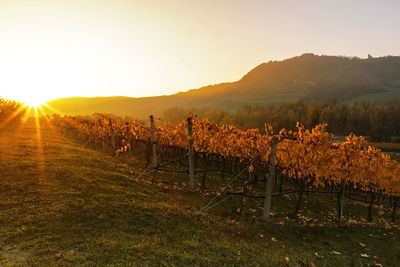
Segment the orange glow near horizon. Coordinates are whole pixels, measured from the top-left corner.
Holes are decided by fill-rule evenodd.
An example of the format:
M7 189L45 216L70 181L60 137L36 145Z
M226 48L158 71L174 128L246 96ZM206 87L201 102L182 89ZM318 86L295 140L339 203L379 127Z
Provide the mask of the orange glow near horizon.
M12 119L18 115L23 112L25 113L24 120L25 121L30 117L34 117L43 115L47 114L51 114L55 113L62 114L62 112L61 112L47 103L49 100L41 99L40 96L39 97L35 97L30 99L23 100L25 99L13 99L5 98L6 100L15 101L21 104L20 108L16 111L9 117L0 124L0 129L5 126L10 122L12 121Z

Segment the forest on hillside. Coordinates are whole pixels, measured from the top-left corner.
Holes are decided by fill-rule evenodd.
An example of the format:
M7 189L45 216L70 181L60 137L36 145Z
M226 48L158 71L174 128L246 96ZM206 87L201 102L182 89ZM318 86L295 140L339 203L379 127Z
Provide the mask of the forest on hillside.
M387 102L381 105L377 105L371 102L344 104L332 99L330 102L298 101L276 105L249 105L241 108L234 112L230 112L214 109L198 109L170 108L164 112L164 119L170 120L176 123L181 121L185 117L187 112L191 112L195 113L200 117L205 117L210 119L219 124L232 124L242 129L257 128L263 131L266 123L271 125L276 132L283 128L290 129L294 129L297 122L301 122L306 128L311 129L317 124L328 123L327 130L337 135L347 135L350 133L369 137L371 141L399 141L400 131L400 105L393 102Z

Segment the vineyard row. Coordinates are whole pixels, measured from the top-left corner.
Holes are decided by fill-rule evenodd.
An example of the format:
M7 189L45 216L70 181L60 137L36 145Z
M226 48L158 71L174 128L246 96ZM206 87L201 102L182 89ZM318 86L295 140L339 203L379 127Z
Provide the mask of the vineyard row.
M283 129L277 133L273 133L271 126L265 125L265 133L261 133L258 129L241 130L231 125L224 125L220 126L207 119L198 119L192 114L188 114L188 119L177 125L159 119L155 121L151 115L150 124L132 118L128 123L114 117L102 114L96 114L90 117L53 116L53 123L64 130L72 132L87 142L101 143L105 146L111 146L116 154L130 152L134 142L143 142L146 147L146 158L148 163L154 170L161 169L160 160L157 156L157 150L170 154L172 158L181 155L188 155L189 186L194 186L194 158L192 154L203 155L205 166L208 158L215 156L230 161L234 164L248 166L249 177L243 187L243 197L253 184L255 170L266 170L270 177L267 181L265 196L270 194L272 176L276 174L287 177L303 191L326 187L338 189L338 204L343 206L343 198L345 190L358 190L371 194L371 199L376 194L385 195L396 200L400 195L400 164L378 149L370 146L363 138L352 134L348 136L344 142L336 143L332 141L332 135L325 130L326 125L318 125L311 130L304 129L298 122L296 131L290 131ZM205 169L202 184L205 185Z

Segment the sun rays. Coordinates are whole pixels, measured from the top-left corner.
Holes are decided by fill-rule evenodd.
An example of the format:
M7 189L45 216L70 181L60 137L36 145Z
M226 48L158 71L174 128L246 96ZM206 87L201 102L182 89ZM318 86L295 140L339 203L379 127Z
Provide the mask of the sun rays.
M11 100L4 99L1 103L3 104L2 109L3 113L3 117L0 118L0 129L5 135L11 137L19 134L22 132L28 132L32 135L32 139L34 147L34 152L35 156L32 158L35 163L35 174L38 190L41 205L45 205L48 194L48 187L49 183L48 176L46 172L46 145L49 141L48 138L53 138L59 135L58 133L51 123L50 114L59 113L59 112L50 106L34 100L23 103ZM20 148L25 150L24 145Z
M41 108L43 106L47 106L46 101L42 100L44 99L36 98L30 98L25 100L21 102L23 102L25 106L37 109L37 108Z
M24 112L26 112L25 111L24 107L20 107L10 115L2 121L0 123L0 130L4 128L10 123L18 116Z
M43 131L42 123L45 117L47 116L43 116L41 107L31 107L32 111L34 115L31 121L33 120L34 129L35 133L35 138L37 158L38 181L41 205L45 205L47 199L48 191L48 182L46 172L46 165L45 158L44 145L42 133Z
M34 119L36 135L36 140L37 152L39 161L38 165L40 174L44 174L45 165L44 162L43 148L43 144L41 132L41 126L40 122L41 118L40 119L39 109L36 108L34 111L35 113Z

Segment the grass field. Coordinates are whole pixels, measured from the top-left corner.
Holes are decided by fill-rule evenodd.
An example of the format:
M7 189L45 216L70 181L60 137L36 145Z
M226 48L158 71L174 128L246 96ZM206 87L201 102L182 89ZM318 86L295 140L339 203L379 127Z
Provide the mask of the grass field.
M36 127L35 121L31 120L19 127L17 131L0 132L0 265L9 266L39 265L48 266L106 266L198 265L231 266L375 266L400 266L400 235L399 226L388 223L390 213L389 209L374 207L375 222L367 224L364 218L368 207L346 201L345 208L346 221L340 225L335 221L335 201L326 196L314 195L305 198L300 220L294 221L287 217L295 203L295 196L273 198L273 218L266 224L260 220L262 211L258 208L262 203L255 201L248 201L244 216L232 215L231 211L239 201L235 197L211 210L209 214L198 216L192 215L208 202L210 197L207 193L193 192L185 187L186 175L159 174L155 182L151 182L148 177L135 178L143 169L144 163L136 158L125 157L116 159L92 148L86 148L43 121ZM209 184L211 188L223 183L222 178L218 176Z
M399 104L400 100L400 91L399 87L394 89L390 89L387 91L382 93L365 94L361 96L345 101L345 103L351 103L355 102L360 103L367 101L371 101L379 105L383 104L388 101L394 101Z

